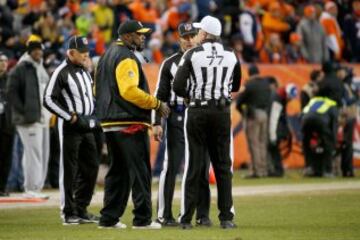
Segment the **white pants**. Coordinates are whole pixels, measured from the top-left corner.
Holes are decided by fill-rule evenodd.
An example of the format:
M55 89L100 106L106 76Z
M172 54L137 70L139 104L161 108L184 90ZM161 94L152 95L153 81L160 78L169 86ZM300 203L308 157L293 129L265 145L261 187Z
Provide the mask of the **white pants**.
M22 160L23 171L24 175L24 191L41 191L44 185L46 179L48 167L49 155L49 143L50 139L49 132L49 128L39 124L38 122L34 124L24 125L18 125L17 130L23 144L24 152Z

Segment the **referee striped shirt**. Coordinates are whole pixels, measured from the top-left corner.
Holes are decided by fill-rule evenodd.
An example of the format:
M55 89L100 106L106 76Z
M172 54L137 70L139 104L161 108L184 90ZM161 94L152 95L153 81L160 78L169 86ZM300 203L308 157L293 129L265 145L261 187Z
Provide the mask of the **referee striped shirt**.
M45 90L44 99L44 105L48 110L67 121L71 120L71 114L74 113L81 115L92 115L94 111L94 98L92 90L93 81L90 75L82 66L74 64L68 59L65 59L56 69L52 75L50 80Z
M218 100L221 98L231 99L231 92L235 92L239 90L240 85L241 73L240 64L234 52L229 48L224 47L222 44L214 40L206 40L199 46L189 50L185 53L180 61L178 70L175 77L174 84L174 90L177 95L188 98L191 100L198 100L202 101L211 100Z

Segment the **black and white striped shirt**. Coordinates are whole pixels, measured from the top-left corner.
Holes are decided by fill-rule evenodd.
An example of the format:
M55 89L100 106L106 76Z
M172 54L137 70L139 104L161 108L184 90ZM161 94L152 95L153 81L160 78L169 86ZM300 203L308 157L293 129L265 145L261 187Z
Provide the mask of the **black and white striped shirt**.
M58 116L68 121L71 119L71 114L76 113L80 115L92 115L94 111L94 98L92 90L93 81L89 73L81 66L71 63L71 61L67 59L62 62L56 69L52 75L50 80L45 90L44 99L44 104L47 109Z
M155 92L155 96L160 100L164 102L167 102L170 107L173 106L184 105L184 99L181 97L176 95L173 89L173 84L176 72L177 73L178 65L184 53L179 51L171 56L164 60L160 67L158 80ZM155 125L159 125L161 121L161 117L160 117L159 113L156 113L155 118L156 119L152 121Z
M231 99L231 92L235 92L239 90L240 85L241 73L240 64L234 52L229 48L224 47L221 43L211 40L206 40L203 44L186 52L179 63L179 68L176 74L174 82L174 90L177 95L188 98L191 100L198 100L202 101L209 100L217 100L221 98Z
M176 72L177 72L178 66L178 65L183 54L183 52L178 52L165 59L162 64L159 71L159 75L157 85L155 92L155 96L160 100L164 102L168 102L169 105L183 105L184 101L182 97L176 95L174 91L173 90L173 84Z

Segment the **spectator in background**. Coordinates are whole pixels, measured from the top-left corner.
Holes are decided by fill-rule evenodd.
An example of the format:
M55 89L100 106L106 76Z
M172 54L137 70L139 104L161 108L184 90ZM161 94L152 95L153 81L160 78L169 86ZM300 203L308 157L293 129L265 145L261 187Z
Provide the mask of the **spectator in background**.
M240 63L244 63L245 62L243 54L244 49L244 45L242 35L238 34L232 36L230 42L231 46L233 49ZM248 59L251 60L251 58Z
M49 41L52 45L56 45L58 42L60 46L63 40L63 39L60 38L58 25L53 15L50 11L46 11L48 12L43 13L39 19L33 26L34 30L41 36L44 41Z
M113 25L114 23L114 17L112 9L108 6L107 5L107 1L109 0L97 0L97 4L94 9L93 12L94 22L97 26L99 29L102 36L107 44L111 41Z
M294 32L290 34L289 42L290 42L287 46L286 44L285 54L286 62L289 63L305 63L305 60L303 56L302 57L301 46L301 40L300 35Z
M320 70L313 70L310 75L310 81L306 84L303 87L300 94L300 99L301 109L302 109L307 105L311 98L315 96L318 90L318 82L322 80L324 76L323 72Z
M16 56L16 40L14 32L11 30L6 28L2 28L1 30L0 28L0 51L7 55L9 59L14 59Z
M258 54L263 43L263 37L262 30L259 18L256 14L256 5L252 6L245 5L244 10L240 13L239 18L239 31L243 41L243 52L244 58L246 62L254 62L258 58Z
M268 39L260 53L260 61L263 63L285 63L286 61L285 54L285 50L279 34L277 33L274 33L270 34Z
M282 163L282 155L280 151L280 145L284 140L290 147L291 139L291 134L288 123L287 118L286 108L289 101L297 97L297 88L294 84L290 83L285 86L278 88L271 105L269 121L269 141L270 163L271 163L268 167L268 175L274 177L282 177L284 174L284 169Z
M307 62L312 63L323 63L329 59L329 54L326 45L326 36L324 30L322 26L319 22L316 17L316 11L314 6L309 5L304 8L304 15L297 27L297 33L299 34L301 41L301 51L304 58Z
M163 54L161 50L162 43L159 37L154 37L149 41L148 45L150 53L150 59L148 56L149 61L153 62L154 63L161 64L164 58Z
M154 5L154 1L148 0L134 0L129 6L129 7L133 14L134 19L143 23L145 27L149 27L152 31L155 31L155 25L158 18L159 18L158 13Z
M351 62L360 62L360 8L360 0L354 0L352 4L353 11L352 14L348 14L345 18L344 23L344 39L346 44L345 45L347 50L348 58Z
M221 0L195 0L198 11L199 11L198 16L197 18L200 19L208 15L212 15L219 9L220 3L223 1Z
M43 48L41 42L35 40L27 42L27 53L24 54L10 74L10 82L8 88L10 98L12 105L12 118L20 137L24 147L24 152L22 162L23 164L25 197L34 198L48 198L48 196L40 192L43 188L47 173L49 154L49 124L50 114L46 109L42 107L42 102L44 90L49 78L48 74L43 66Z
M113 14L114 18L114 22L112 32L112 37L113 39L117 37L117 29L119 25L125 21L130 20L128 19L133 19L133 15L131 10L129 8L129 4L133 1L131 0L113 0L112 3Z
M174 34L175 40L176 43L178 41L178 37L177 28L179 24L187 22L191 19L191 4L186 2L180 4L176 6L171 7L171 8L164 12L161 18L161 23L163 31L169 31Z
M92 13L90 12L89 7L89 3L85 2L81 3L80 9L76 18L75 23L76 28L78 31L79 35L83 36L87 36L90 32L92 28L92 24L94 23L94 17Z
M330 59L335 60L340 60L342 57L342 53L344 46L344 44L342 38L342 33L339 25L337 20L338 10L337 6L334 2L330 1L325 4L325 10L320 17L320 21L325 31L326 35L326 44L330 55ZM314 33L314 32L312 34L316 35Z
M6 188L7 181L11 166L12 154L12 149L14 138L14 129L13 125L11 121L11 117L10 102L8 102L7 89L7 85L9 80L7 72L8 60L7 56L4 53L0 52L0 197L8 196L9 194Z
M262 25L265 36L265 41L267 41L271 34L274 33L280 34L285 33L290 30L290 25L282 19L281 7L280 4L276 1L274 1L269 4L268 12L265 12L262 19Z
M249 79L246 83L244 89L240 94L237 100L236 107L243 117L246 123L245 124L246 135L249 149L251 156L251 162L250 173L247 178L267 177L267 153L268 111L271 98L271 92L269 82L267 81L259 75L259 70L256 65L249 66Z

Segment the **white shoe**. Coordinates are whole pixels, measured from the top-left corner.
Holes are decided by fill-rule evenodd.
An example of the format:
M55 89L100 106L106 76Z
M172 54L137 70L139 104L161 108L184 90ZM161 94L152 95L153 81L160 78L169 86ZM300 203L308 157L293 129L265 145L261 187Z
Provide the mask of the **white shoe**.
M160 223L155 222L151 222L149 225L141 226L133 226L132 229L161 229L161 227L162 227Z
M98 228L101 229L126 229L127 227L127 225L120 222L117 223L117 224L110 226L103 226L99 225Z
M45 194L39 192L33 191L26 191L23 195L24 198L34 198L45 199L49 199L49 196Z

